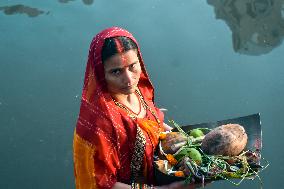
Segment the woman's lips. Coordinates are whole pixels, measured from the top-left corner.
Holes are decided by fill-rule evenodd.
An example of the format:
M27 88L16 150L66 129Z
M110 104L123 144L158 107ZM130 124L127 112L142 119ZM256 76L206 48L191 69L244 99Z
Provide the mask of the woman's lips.
M130 85L132 86L128 86L121 89L126 90L127 90L131 89L135 87L135 85Z
M121 89L126 90L133 88L132 87L132 86L128 86Z

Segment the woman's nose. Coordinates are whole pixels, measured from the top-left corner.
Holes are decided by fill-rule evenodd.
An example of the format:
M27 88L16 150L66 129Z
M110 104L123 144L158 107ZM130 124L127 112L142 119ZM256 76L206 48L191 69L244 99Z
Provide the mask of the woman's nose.
M126 68L124 75L124 82L125 84L132 85L134 80L133 77L133 73L127 69Z

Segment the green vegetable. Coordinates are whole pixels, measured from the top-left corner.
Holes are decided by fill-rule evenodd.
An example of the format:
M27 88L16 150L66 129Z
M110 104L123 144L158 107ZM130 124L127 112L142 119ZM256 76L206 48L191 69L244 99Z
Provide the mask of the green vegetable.
M202 130L198 129L194 129L192 130L191 130L189 135L194 137L195 138L199 137L204 136L204 132L203 134Z
M180 161L183 157L187 156L197 163L199 166L202 162L202 157L199 151L194 148L186 148L182 149L179 153L174 156L177 161Z

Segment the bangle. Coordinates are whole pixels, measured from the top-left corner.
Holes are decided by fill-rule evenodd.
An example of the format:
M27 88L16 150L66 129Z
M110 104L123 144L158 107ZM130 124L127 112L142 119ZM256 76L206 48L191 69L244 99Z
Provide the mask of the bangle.
M155 187L153 185L141 184L133 182L131 184L131 189L155 189Z
M151 185L144 184L143 188L148 189L154 189L154 187L155 186Z

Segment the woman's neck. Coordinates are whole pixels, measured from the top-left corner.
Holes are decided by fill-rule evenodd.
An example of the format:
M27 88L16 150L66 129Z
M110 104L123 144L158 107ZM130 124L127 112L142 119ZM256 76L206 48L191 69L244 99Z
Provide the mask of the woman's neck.
M127 95L123 94L113 94L111 95L116 104L117 105L121 108L126 110L129 113L133 112L132 113L136 116L140 118L144 118L146 116L147 112L145 108L143 106L141 102L140 98L138 94L136 94L136 91L132 93Z
M120 102L124 104L132 104L136 102L137 102L137 98L135 94L136 93L132 93L130 94L126 94L128 95L122 94L113 94L111 95L115 100Z

